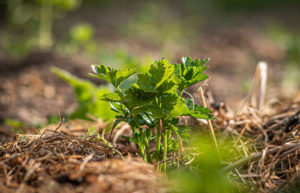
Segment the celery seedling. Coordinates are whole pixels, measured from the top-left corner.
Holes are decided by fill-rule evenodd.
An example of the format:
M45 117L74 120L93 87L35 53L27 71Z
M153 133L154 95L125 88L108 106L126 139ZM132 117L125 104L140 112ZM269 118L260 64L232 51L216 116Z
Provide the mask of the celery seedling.
M183 125L179 125L179 116L190 116L203 119L208 119L212 118L210 110L202 106L195 104L189 99L184 99L182 95L185 89L199 82L204 80L209 77L203 72L208 68L204 64L209 60L193 60L189 57L183 57L181 63L173 65L169 63L165 58L154 62L151 66L148 72L142 73L137 73L136 69L124 70L119 70L103 65L92 65L92 69L97 74L91 74L91 76L106 80L115 87L115 92L101 95L101 100L109 101L113 110L117 112L117 123L124 121L128 123L132 128L133 134L130 140L136 143L139 148L141 156L144 160L151 163L166 160L168 153L175 152L178 148L178 138L187 128ZM156 145L155 151L151 153L149 143L155 141ZM164 172L166 169L166 161L161 168ZM161 144L162 138L164 142Z

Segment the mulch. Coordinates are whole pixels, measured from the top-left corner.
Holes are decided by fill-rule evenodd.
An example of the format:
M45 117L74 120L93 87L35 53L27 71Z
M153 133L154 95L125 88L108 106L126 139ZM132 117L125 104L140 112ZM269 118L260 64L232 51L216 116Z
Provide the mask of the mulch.
M164 178L162 174L157 171L153 165L146 163L140 159L132 157L128 152L113 148L108 148L94 136L89 136L85 138L72 136L64 133L52 130L46 135L24 135L16 136L14 141L5 143L0 146L0 190L7 193L14 192L51 192L56 193L65 192L120 192L124 193L128 192L143 192L147 193L156 192L165 192L162 182Z
M260 111L247 106L246 110L238 114L234 114L223 104L219 105L214 112L217 118L215 125L219 131L221 131L225 138L234 139L234 151L241 152L235 157L236 162L231 163L222 170L225 172L231 171L230 175L233 177L238 177L246 187L251 187L254 192L264 192L279 191L294 184L295 179L300 175L300 95L293 100L271 100L267 107Z

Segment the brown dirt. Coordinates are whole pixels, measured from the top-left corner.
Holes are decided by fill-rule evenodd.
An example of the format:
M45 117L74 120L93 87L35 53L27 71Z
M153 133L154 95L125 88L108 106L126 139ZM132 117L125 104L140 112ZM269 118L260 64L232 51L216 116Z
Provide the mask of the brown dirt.
M71 59L48 53L34 53L23 61L17 62L1 61L0 82L1 82L0 89L0 119L9 118L16 119L28 124L37 123L46 123L48 118L52 115L58 115L59 110L63 115L72 112L76 107L76 101L75 101L72 88L63 81L50 72L50 67L55 66L63 68L70 72L75 74L79 77L88 79L89 67L89 63L84 63L80 57L73 57Z

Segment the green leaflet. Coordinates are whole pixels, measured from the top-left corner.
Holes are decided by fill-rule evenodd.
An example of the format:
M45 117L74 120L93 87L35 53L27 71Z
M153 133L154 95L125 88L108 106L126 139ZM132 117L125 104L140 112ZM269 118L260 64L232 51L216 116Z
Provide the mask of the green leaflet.
M111 68L104 65L95 65L97 64L91 65L91 66L96 75L92 74L89 75L95 77L105 80L113 85L113 86L118 87L122 82L123 81L132 75L136 73L136 69L116 70L118 69Z
M133 112L137 114L140 113L148 112L150 115L156 119L164 118L169 120L173 118L174 117L180 116L180 109L174 111L174 109L176 106L176 105L180 99L178 96L179 95L167 93L160 96L160 101L156 100L152 98L152 100L148 102L141 106L136 107L138 108L133 109Z
M189 57L183 57L182 60L183 61L179 64L174 64L175 70L175 74L179 77L181 81L178 86L179 93L180 92L191 86L208 78L208 74L207 76L204 72L208 67L203 65L209 61L209 59L202 60L200 61L199 59L193 60Z
M122 99L121 98L117 93L106 93L108 94L104 94L99 97L100 100L111 102L121 102Z
M130 88L124 91L124 99L127 105L130 109L133 109L139 106L144 106L148 104L152 103L153 99L154 101L156 96L155 94L150 92L146 92L143 90L139 88L138 88L136 84L133 84Z
M140 74L138 76L137 83L138 87L142 89L146 92L161 92L159 93L168 92L173 92L177 89L177 85L180 81L179 77L174 76L174 66L170 64L167 60L163 59L158 61L157 61L153 64L152 64L148 73Z
M155 83L151 80L151 76L147 73L145 74L138 74L137 84L137 88L138 87L145 91L146 92L153 92L157 91L155 89Z
M155 62L155 63L151 65L149 72L151 75L152 81L154 82L155 86L155 88L157 88L168 79L173 75L174 70L175 70L173 65L170 64L167 60L163 59L162 60L156 61Z

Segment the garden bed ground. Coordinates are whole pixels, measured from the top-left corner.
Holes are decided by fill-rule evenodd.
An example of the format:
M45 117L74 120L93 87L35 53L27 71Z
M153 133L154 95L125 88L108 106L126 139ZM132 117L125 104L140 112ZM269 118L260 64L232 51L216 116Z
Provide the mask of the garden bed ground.
M41 130L39 134L10 135L9 141L0 145L0 189L4 192L121 192L168 192L167 187L166 177L157 171L154 166L144 162L137 156L135 147L131 144L118 137L118 131L114 131L111 139L117 144L115 148L108 148L93 135L86 135L88 126L98 126L100 133L106 124L100 121L92 122L74 120L58 125L51 125ZM231 171L230 175L238 177L243 184L255 192L268 192L287 187L296 186L295 180L300 173L300 158L299 154L300 148L300 102L299 96L292 100L280 101L273 101L269 108L262 113L250 108L239 115L233 115L224 104L210 104L216 117L214 124L217 133L221 133L222 139L231 138L235 139L235 148L242 153L235 157L236 162L224 166L223 171ZM126 135L131 130L127 127L123 127L122 133Z
M123 193L128 192L166 192L162 182L164 178L153 166L124 150L112 148L108 148L104 145L94 136L83 138L73 136L61 131L48 130L42 135L19 135L15 136L12 142L8 142L1 145L1 154L0 163L1 167L0 188L1 192L51 192L55 193L62 192L118 192Z

